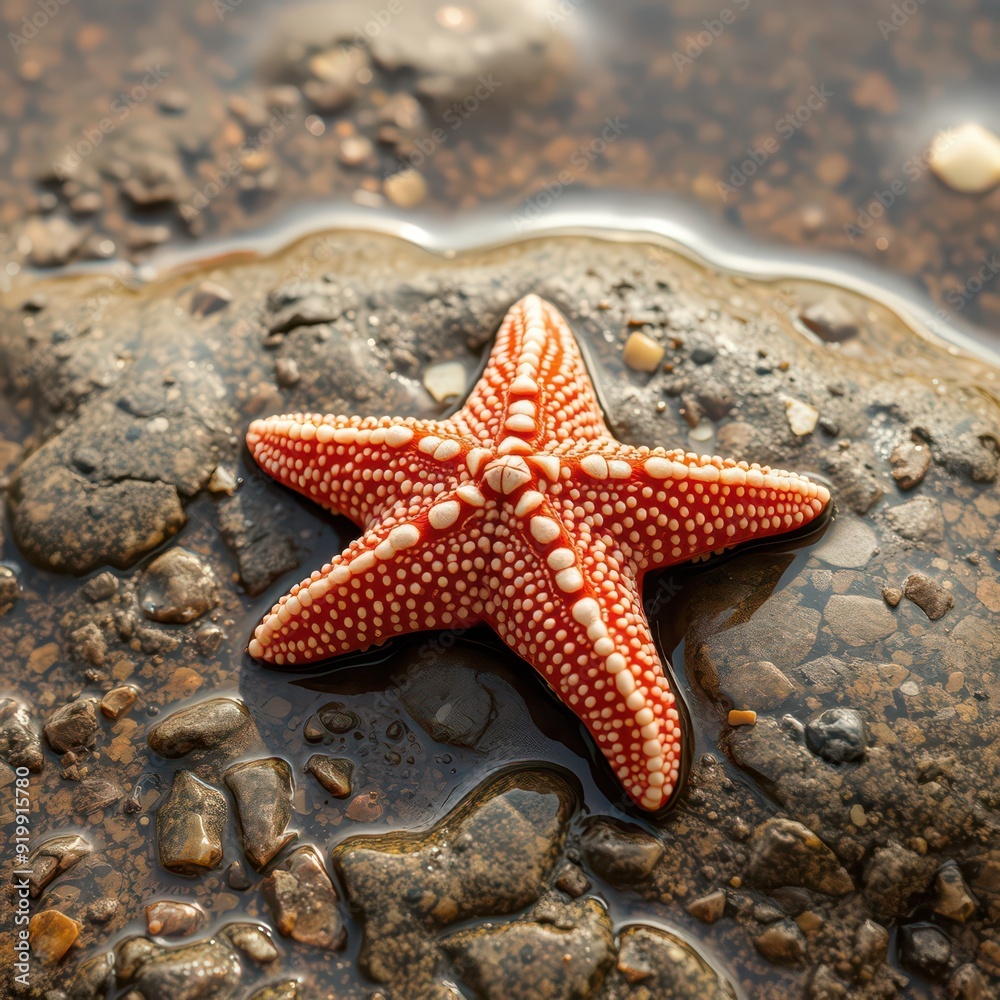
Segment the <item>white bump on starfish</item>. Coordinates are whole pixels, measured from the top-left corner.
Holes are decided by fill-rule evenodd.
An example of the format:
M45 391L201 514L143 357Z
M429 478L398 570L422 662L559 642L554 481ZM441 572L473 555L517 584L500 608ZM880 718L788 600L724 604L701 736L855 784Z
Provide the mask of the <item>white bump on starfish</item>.
M423 453L431 456L442 442L442 439L433 435L428 435L421 439L417 446L418 450Z
M385 443L391 447L396 448L401 447L409 443L414 436L414 432L411 428L398 424L392 426L387 430L385 438Z
M576 561L575 553L570 548L560 547L551 551L548 555L546 559L548 566L554 570L561 570L574 565Z
M466 464L469 474L473 477L477 475L483 461L491 457L491 452L488 448L474 447L467 453L466 460Z
M455 523L461 512L460 504L453 500L447 500L433 506L428 513L428 521L436 530L443 530Z
M526 455L532 452L532 445L519 437L509 436L504 439L497 447L497 451L499 455L514 454L519 454Z
M518 433L532 433L535 429L535 422L532 417L522 413L514 413L505 420L504 425L506 429Z
M590 454L581 459L580 464L581 468L590 476L597 479L604 479L608 477L609 470L607 460L602 456L595 454Z
M481 491L475 486L471 484L464 484L455 490L456 495L471 506L478 508L485 506L486 501Z
M452 440L447 440L441 442L435 449L432 456L436 461L447 461L457 456L461 450L461 446L458 441Z
M565 592L569 593L573 593L583 588L584 582L582 575L579 570L575 566L561 570L555 576L555 581L558 587Z
M535 379L527 375L518 375L510 384L509 391L514 394L525 395L535 395L539 393L539 387Z
M547 544L558 538L562 530L559 524L552 518L542 515L531 517L529 524L529 530L533 538L542 545Z
M551 484L559 481L561 469L561 464L559 459L556 455L535 454L530 456L527 460L530 464L539 469L545 477Z
M531 480L531 474L526 463L521 456L505 456L490 463L484 474L484 481L497 492L506 495L510 494Z
M522 517L543 504L545 499L544 495L536 490L524 490L516 505L514 511L517 516Z

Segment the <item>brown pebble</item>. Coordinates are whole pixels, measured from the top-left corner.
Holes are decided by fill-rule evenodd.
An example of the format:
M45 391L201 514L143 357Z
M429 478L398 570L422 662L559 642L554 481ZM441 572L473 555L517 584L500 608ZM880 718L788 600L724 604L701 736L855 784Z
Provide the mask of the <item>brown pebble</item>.
M930 448L925 444L909 441L898 444L890 456L893 477L902 490L912 489L922 481L929 467L931 459Z
M205 921L205 912L195 904L173 900L159 900L147 906L145 910L148 930L150 934L165 936L187 936L199 928Z
M44 963L56 963L63 957L76 940L82 928L82 924L53 908L36 913L29 921L29 941L33 957Z
M885 587L882 591L882 596L886 603L891 607L897 607L903 596L903 592L900 588L892 587Z
M686 908L686 912L691 916L707 924L713 924L724 915L727 898L724 890L718 889L694 900Z
M103 714L112 720L116 720L129 711L135 703L137 698L137 693L135 689L127 685L123 685L108 691L103 697L100 703L100 707Z
M905 582L903 592L905 597L921 608L930 620L937 620L944 616L954 605L954 598L942 585L926 576L918 573L910 576Z
M359 795L353 799L346 809L346 815L351 819L358 822L372 822L378 819L383 813L383 808L378 801L377 791Z
M755 724L757 719L757 713L752 710L730 710L728 717L728 724L731 726L751 726Z

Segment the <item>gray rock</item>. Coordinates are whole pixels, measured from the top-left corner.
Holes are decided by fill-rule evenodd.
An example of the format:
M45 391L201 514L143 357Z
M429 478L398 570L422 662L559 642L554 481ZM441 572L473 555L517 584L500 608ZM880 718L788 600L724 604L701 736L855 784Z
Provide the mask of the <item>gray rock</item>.
M928 923L908 924L900 928L898 945L900 961L905 967L935 980L941 980L952 964L952 946L947 936L940 928Z
M175 712L154 726L147 734L147 742L154 752L168 759L177 759L193 753L204 754L226 749L235 756L249 744L255 734L255 727L243 702L228 698L214 698Z
M275 961L279 956L279 952L270 936L253 923L235 923L226 925L219 933L256 964L263 965Z
M83 590L88 599L95 603L106 601L113 597L118 591L118 578L109 571L104 571L89 579L84 585Z
M493 695L483 687L476 672L458 664L441 662L426 666L418 661L411 666L398 688L400 699L416 722L437 742L472 748L476 746L497 713Z
M588 824L581 840L581 847L586 862L599 877L616 887L631 885L648 878L665 851L662 843L639 828L609 818L599 817Z
M98 730L97 712L98 700L94 698L81 698L58 709L50 716L43 729L43 734L50 747L59 754L78 748L92 746Z
M888 509L886 515L890 525L895 532L905 539L927 545L937 544L943 541L945 532L943 515L939 503L932 498L919 497L905 503Z
M146 617L161 623L187 623L203 615L218 604L218 588L213 571L193 553L176 545L154 560L144 572L139 582L138 600Z
M339 898L320 857L312 846L304 846L297 849L263 881L262 890L273 914L278 932L303 943L331 950L339 950L346 942L346 931L339 907Z
M140 961L132 974L125 977L120 966L116 969L119 982L130 987L132 992L144 1000L159 1000L168 996L173 1000L229 1000L235 996L241 980L242 967L236 954L221 941L211 939L170 948L158 949Z
M921 608L930 620L937 620L944 616L954 605L954 596L939 583L923 574L918 573L910 575L905 582L903 590L904 596Z
M864 596L833 595L828 600L824 611L824 615L834 634L850 646L855 647L871 644L886 638L897 630L897 621L882 601Z
M32 724L26 709L12 698L2 698L0 702L0 758L13 768L26 767L31 773L40 773L43 767L44 759L40 739Z
M947 996L953 1000L994 1000L995 994L992 988L987 982L983 973L975 964L967 963L956 968L949 978L947 985Z
M351 780L354 767L352 761L342 758L334 758L320 754L314 754L306 762L305 769L307 773L312 773L321 785L336 798L345 798L351 796L352 786Z
M614 939L610 920L605 909L594 899L558 906L541 904L536 911L535 918L500 925L488 923L448 938L444 944L461 977L484 1000L572 1000L595 996L614 957ZM641 943L634 943L629 950L638 961Z
M823 341L829 343L841 343L856 336L859 332L858 318L840 296L831 294L815 302L803 309L799 315L802 322Z
M930 465L931 456L929 447L924 443L916 441L905 441L896 446L890 457L893 477L902 490L912 489L922 481Z
M842 708L835 708L826 711L808 723L805 732L807 745L812 752L832 763L854 762L863 760L867 751L869 735L867 726L861 714L852 709Z
M72 799L74 811L86 817L98 811L107 809L115 804L125 797L125 791L114 777L103 774L94 774L83 777L74 790Z
M280 758L270 758L241 762L225 772L224 779L234 796L242 834L243 847L249 862L256 871L262 870L298 833L285 830L291 816L292 776L288 764Z
M175 776L169 796L158 809L156 815L156 831L160 863L165 868L183 875L196 876L217 867L222 862L222 835L228 812L225 798L222 793L204 783L188 771L179 771Z

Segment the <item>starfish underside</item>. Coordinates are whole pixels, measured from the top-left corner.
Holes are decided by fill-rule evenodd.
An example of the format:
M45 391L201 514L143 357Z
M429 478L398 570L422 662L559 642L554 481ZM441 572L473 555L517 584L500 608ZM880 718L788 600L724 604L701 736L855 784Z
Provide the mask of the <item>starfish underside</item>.
M642 607L642 578L648 570L685 562L748 541L800 528L822 513L830 498L826 488L796 474L690 453L624 445L611 437L569 324L551 304L531 294L509 309L484 373L462 409L447 420L295 414L254 421L246 437L255 460L274 478L360 525L364 534L280 600L257 628L248 648L251 656L280 665L301 666L377 645L398 634L488 623L512 649L535 668L588 729L632 799L644 809L659 810L678 785L683 748L680 718Z

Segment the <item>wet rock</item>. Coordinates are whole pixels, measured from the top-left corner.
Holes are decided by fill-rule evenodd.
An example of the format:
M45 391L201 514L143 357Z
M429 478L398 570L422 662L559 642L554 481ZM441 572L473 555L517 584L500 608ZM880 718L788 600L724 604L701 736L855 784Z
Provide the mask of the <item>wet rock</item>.
M220 933L252 961L256 964L263 965L276 960L279 956L279 952L270 936L253 923L235 923L225 926Z
M235 995L241 979L241 964L235 953L223 942L215 938L169 948L160 948L140 938L149 948L132 952L125 963L119 948L119 962L116 969L119 984L131 987L129 997L135 996L137 1000L158 1000L169 996L173 1000L229 1000Z
M79 250L87 236L87 231L61 216L55 215L46 217L33 216L24 225L23 236L30 245L27 256L30 263L37 267L54 267L64 264Z
M894 531L907 540L928 545L936 544L944 541L944 520L940 506L934 498L920 497L891 508L886 511L887 520Z
M228 812L225 797L187 771L179 771L175 776L169 796L156 812L156 828L159 858L162 866L179 874L197 876L218 866L222 860L222 835Z
M896 446L890 457L893 477L902 490L912 489L922 481L930 465L931 457L930 450L926 444L913 441L906 441Z
M805 936L795 922L790 920L781 920L770 925L753 939L754 946L759 953L770 962L780 965L796 965L804 963L807 956L807 944Z
M578 898L586 893L591 887L590 881L577 865L566 861L559 871L554 881L556 887L574 899Z
M98 603L109 600L118 592L118 578L107 570L93 577L84 584L83 591L85 595L91 602Z
M670 933L652 927L632 926L622 932L617 963L617 969L634 989L625 994L626 998L657 1000L688 998L692 1000L725 1000L736 995L732 985L686 942Z
M242 752L251 742L255 734L255 727L243 702L228 698L214 698L177 711L153 727L147 734L147 742L154 752L168 759L177 759L194 753L202 754L224 749L234 756Z
M824 612L826 620L835 635L850 646L854 647L872 644L887 637L897 630L897 621L882 601L864 596L833 595L828 599Z
M330 702L319 709L308 721L305 728L306 739L310 742L318 742L330 735L342 735L357 730L361 724L359 717L354 712L350 711L340 702Z
M92 852L93 848L89 841L76 833L51 838L38 845L31 853L26 867L32 871L29 877L29 890L32 897L37 899L53 880L67 871Z
M96 667L100 667L104 665L107 653L107 642L101 629L94 622L90 622L80 628L73 631L70 635L70 653L76 661Z
M882 591L883 598L888 605L893 608L898 606L903 596L903 592L901 588L893 587L885 587Z
M285 861L263 881L262 890L274 916L278 932L303 943L331 950L339 950L346 943L346 931L339 907L339 898L319 855L312 846L303 846L292 852Z
M934 887L934 912L949 919L964 923L974 914L978 906L978 901L967 885L957 864L950 862L941 867L935 876Z
M458 921L517 912L538 898L555 862L575 799L563 781L544 772L527 771L491 780L449 813L435 829L418 837L390 834L355 837L340 845L333 854L351 906L363 927L364 937L359 960L363 969L378 982L389 982L404 996L427 996L440 960L433 933Z
M614 941L610 920L604 908L595 899L560 905L540 905L531 919L500 925L488 923L450 937L444 944L462 979L484 1000L573 1000L595 996L612 961Z
M687 913L706 924L713 924L724 915L727 899L725 891L720 889L707 894L694 900L685 908Z
M246 890L252 883L250 879L246 874L242 865L238 859L231 864L227 870L227 881L231 888L238 891Z
M766 890L785 885L802 887L833 896L842 896L852 891L854 887L852 879L833 853L812 831L800 823L785 818L775 817L761 824L753 834L748 876L752 883Z
M78 921L72 919L56 909L48 909L32 915L28 925L30 947L33 958L45 964L51 964L59 961L69 951L83 927Z
M868 525L860 519L845 514L834 521L814 553L824 563L840 568L859 568L868 564L879 548L877 537Z
M795 692L795 685L777 666L769 661L759 660L720 665L719 669L721 690L728 695L734 705L763 711L779 707Z
M843 1000L847 995L847 987L837 976L830 967L824 964L819 964L810 975L806 993L807 1000Z
M664 845L640 828L604 818L597 818L588 825L581 839L581 848L586 862L600 878L615 886L631 885L648 877L664 853Z
M98 730L98 724L96 711L98 703L97 698L81 698L58 709L50 716L43 729L43 734L50 747L58 753L65 753L76 748L87 747L93 744Z
M306 772L313 774L322 786L336 798L348 798L353 790L351 782L354 766L352 762L343 758L334 758L320 754L314 754L307 761L305 767Z
M41 772L44 760L40 739L33 727L26 709L12 698L2 698L0 702L0 758L13 768L26 767L32 774Z
M437 742L472 748L476 746L497 713L493 695L483 687L477 673L458 664L437 663L427 668L418 663L412 664L399 689L400 699L416 722Z
M923 574L918 573L910 575L905 582L903 590L904 596L921 608L930 620L937 620L944 616L954 605L954 599L951 593L939 583Z
M103 714L110 719L117 720L131 709L137 700L137 691L131 686L124 685L112 689L105 694L101 700L100 707Z
M842 708L835 708L826 711L808 723L805 732L807 745L812 752L832 763L856 762L864 759L867 751L869 736L867 726L861 714L852 709Z
M11 525L19 546L36 564L56 572L85 573L107 563L125 569L146 552L160 545L179 530L187 522L176 488L164 482L125 481L102 487L94 486L72 471L58 466L42 466L44 448L33 454L21 467L10 494Z
M168 937L188 936L198 929L206 920L206 915L198 905L177 900L159 900L145 907L147 927L150 934Z
M306 1000L302 985L296 980L292 979L277 983L269 984L254 991L247 1000ZM372 1000L376 1000L377 994L372 993Z
M947 996L953 1000L993 1000L994 993L981 970L971 962L957 967L948 980L947 987Z
M858 335L858 323L855 314L847 305L841 297L836 295L829 295L806 307L799 315L804 325L826 343L841 343Z
M951 943L946 934L933 924L919 923L902 926L899 931L899 955L901 963L907 968L936 980L940 980L952 964L952 950Z
M0 615L4 614L11 609L20 595L20 587L17 576L11 568L6 566L0 566Z
M219 526L224 539L235 555L241 583L250 597L258 596L277 578L299 565L301 550L296 528L293 506L265 488L262 474L253 474L236 494L220 503L218 508Z
M193 553L176 545L154 560L143 574L139 582L138 599L146 617L161 623L187 623L203 615L218 603L218 588L213 571Z
M917 854L892 841L887 846L876 849L864 870L863 893L875 916L880 922L885 923L905 914L917 898L927 891L936 867L934 860Z
M83 815L88 816L98 811L107 809L115 804L125 797L125 792L117 780L111 777L99 774L83 776L73 793L73 807L75 811Z
M111 953L103 952L81 964L73 980L68 993L70 1000L103 1000L107 995L112 982L114 967Z
M242 834L243 847L250 864L259 872L298 834L284 831L291 817L292 778L290 768L284 760L273 757L260 760L245 761L225 771L224 779L234 796Z

